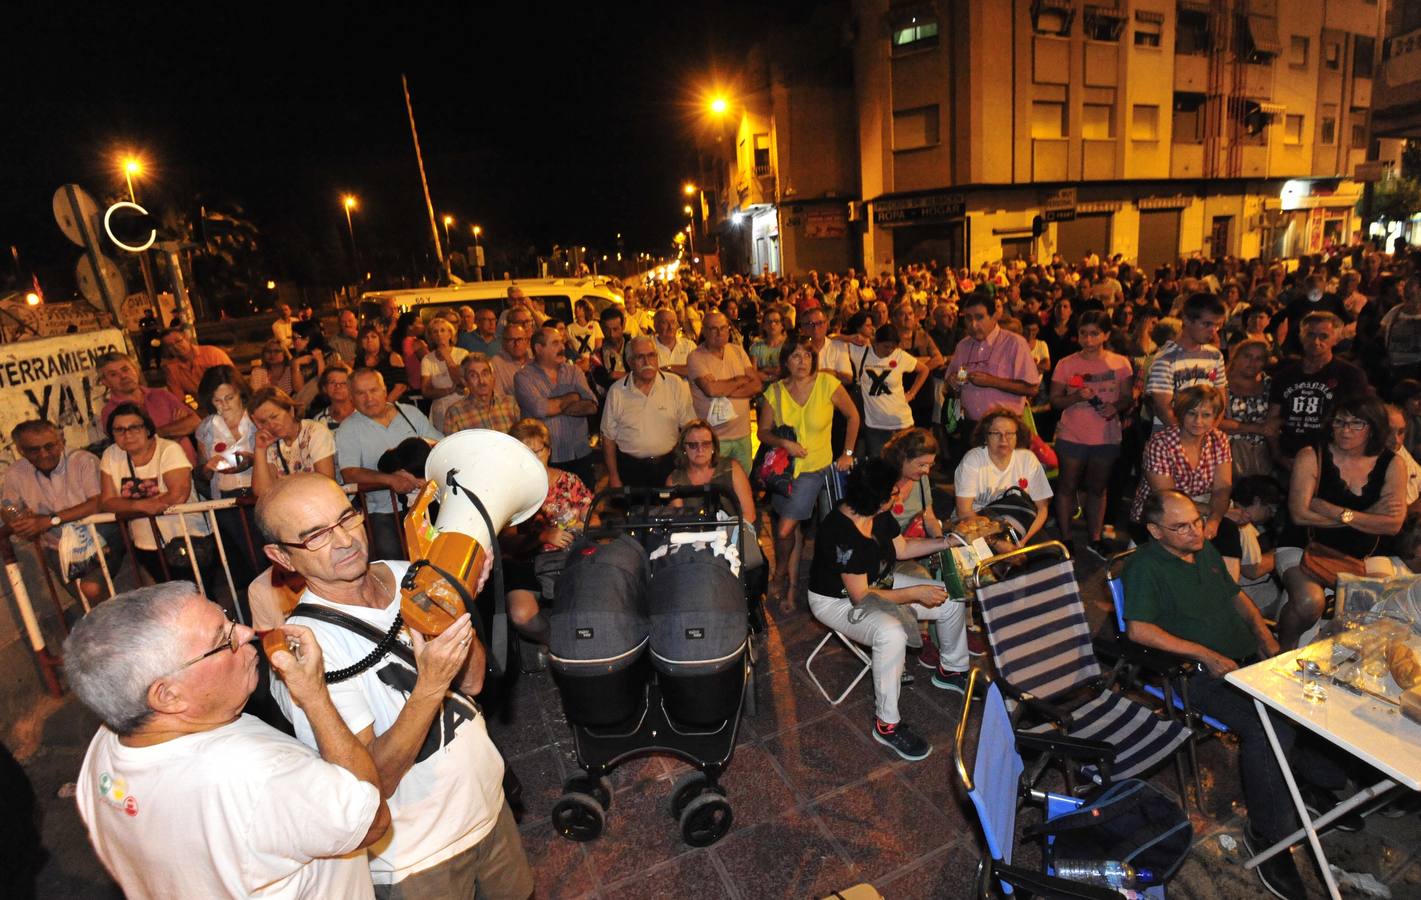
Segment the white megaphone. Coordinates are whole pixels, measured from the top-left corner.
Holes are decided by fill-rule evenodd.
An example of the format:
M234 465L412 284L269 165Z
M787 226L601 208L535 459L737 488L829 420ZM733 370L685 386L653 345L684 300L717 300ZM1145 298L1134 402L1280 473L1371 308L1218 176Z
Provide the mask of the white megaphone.
M426 484L411 507L404 524L410 558L414 562L401 585L401 612L406 624L428 636L438 635L465 611L464 592L473 597L489 549L503 528L529 519L543 506L548 490L547 471L537 456L518 439L493 430L469 429L445 437L431 450L425 465ZM438 501L437 520L431 521L428 506Z

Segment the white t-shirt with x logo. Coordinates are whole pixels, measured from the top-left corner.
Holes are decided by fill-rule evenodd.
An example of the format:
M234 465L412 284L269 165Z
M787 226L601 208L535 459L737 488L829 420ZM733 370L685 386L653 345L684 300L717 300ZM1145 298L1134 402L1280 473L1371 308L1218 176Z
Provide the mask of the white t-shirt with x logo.
M897 347L888 357L879 357L871 347L853 352L854 361L863 358L862 371L859 378L864 404L865 424L870 428L896 431L913 426L913 416L905 395L904 375L917 370L917 359ZM866 351L866 357L861 356Z

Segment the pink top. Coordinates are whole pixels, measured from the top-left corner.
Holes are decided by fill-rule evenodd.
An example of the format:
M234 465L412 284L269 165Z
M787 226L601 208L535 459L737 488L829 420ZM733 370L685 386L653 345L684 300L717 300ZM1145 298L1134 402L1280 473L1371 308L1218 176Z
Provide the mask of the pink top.
M1083 445L1116 445L1121 442L1122 434L1119 417L1114 408L1120 397L1129 395L1133 378L1130 363L1124 356L1102 350L1100 358L1090 361L1077 352L1059 361L1052 377L1053 384L1064 384L1070 391L1090 386L1099 400L1099 407L1087 400L1078 401L1062 411L1056 434L1057 439Z

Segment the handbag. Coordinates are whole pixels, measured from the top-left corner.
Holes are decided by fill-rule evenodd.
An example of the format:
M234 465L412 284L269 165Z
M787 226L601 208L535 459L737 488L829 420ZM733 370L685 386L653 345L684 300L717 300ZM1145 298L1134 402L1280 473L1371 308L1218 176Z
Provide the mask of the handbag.
M216 557L215 540L210 536L189 535L191 541L194 559L190 561L186 541L179 537L162 542L162 554L171 576L183 570L191 570L194 574L210 568Z
M1338 580L1338 576L1343 574L1361 576L1366 574L1365 561L1323 544L1314 539L1310 539L1304 551L1300 564L1304 571L1326 587L1335 590Z

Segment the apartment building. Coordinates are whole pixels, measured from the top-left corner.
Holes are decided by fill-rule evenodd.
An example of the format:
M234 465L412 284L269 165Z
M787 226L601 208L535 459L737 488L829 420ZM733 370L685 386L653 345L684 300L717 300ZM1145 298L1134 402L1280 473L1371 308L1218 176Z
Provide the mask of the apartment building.
M1276 257L1320 250L1327 241L1347 242L1360 224L1354 209L1363 187L1350 177L1367 156L1368 124L1381 11L1376 0L1097 0L926 0L918 3L856 0L854 59L865 267L875 271L930 258L960 266L1004 258L1120 254L1149 268L1191 253Z
M1385 0L855 0L822 8L810 26L766 37L744 63L744 82L707 157L706 226L719 237L725 270L795 272L860 265L874 272L928 259L961 267L1001 259L1121 255L1150 269L1191 253L1280 259L1350 241L1363 224L1356 210L1366 180L1380 177L1368 161L1374 80L1380 73ZM1391 64L1399 79L1421 55L1419 24L1392 10ZM1405 109L1421 118L1421 101Z

